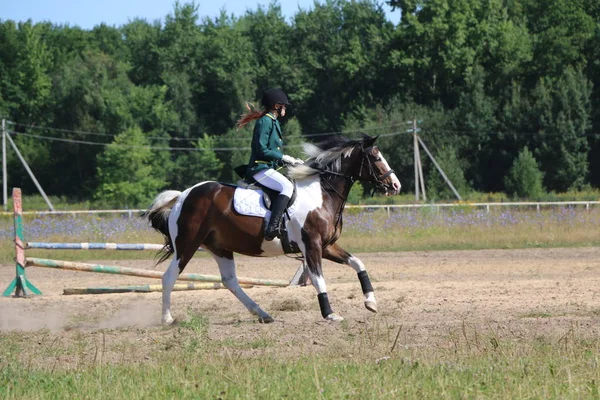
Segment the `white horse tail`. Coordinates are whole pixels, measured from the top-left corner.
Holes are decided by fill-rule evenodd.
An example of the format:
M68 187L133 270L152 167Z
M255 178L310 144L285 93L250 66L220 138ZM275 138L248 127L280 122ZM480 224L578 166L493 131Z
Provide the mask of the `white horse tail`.
M163 253L158 262L159 263L167 259L173 252L173 245L169 233L168 222L171 210L175 204L182 192L174 190L169 190L161 193L155 198L148 210L146 210L141 216L148 220L152 227L159 232L162 233L165 239L165 245L159 254Z

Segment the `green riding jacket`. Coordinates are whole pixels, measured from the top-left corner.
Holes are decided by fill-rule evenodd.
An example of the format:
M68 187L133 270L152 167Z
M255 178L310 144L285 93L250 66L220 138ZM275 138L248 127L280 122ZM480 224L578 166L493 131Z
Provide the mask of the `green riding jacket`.
M273 117L269 112L257 121L254 128L251 149L252 153L246 170L245 179L249 181L253 181L253 175L262 170L271 168L275 169L278 163L283 158L283 143L280 124L278 120Z

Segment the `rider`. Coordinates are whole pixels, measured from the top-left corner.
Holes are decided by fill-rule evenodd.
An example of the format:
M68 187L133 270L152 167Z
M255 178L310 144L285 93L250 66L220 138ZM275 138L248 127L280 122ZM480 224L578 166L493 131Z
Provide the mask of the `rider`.
M250 111L242 116L237 124L238 129L253 120L257 120L254 127L250 158L245 177L250 182L255 181L280 193L273 201L271 209L271 216L263 237L267 241L271 241L276 237L280 237L281 233L279 228L282 215L293 193L293 184L283 175L274 168L281 162L291 165L302 164L302 160L283 154L282 150L283 144L280 124L277 118L286 116L286 107L290 105L287 95L281 89L268 89L262 96L261 102L263 106L263 111Z

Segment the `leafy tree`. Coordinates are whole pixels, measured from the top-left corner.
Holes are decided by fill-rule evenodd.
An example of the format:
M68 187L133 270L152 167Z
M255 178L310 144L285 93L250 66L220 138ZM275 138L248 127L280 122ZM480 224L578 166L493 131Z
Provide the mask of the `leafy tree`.
M51 55L41 36L40 32L42 28L38 25L34 25L30 22L19 24L20 35L22 36L21 43L16 54L17 61L18 60L17 82L21 89L22 95L19 111L15 111L17 118L22 121L30 123L34 123L40 120L41 115L50 97L51 84L51 80L48 74L51 64Z
M144 20L136 19L121 27L124 38L124 43L128 50L131 67L129 71L129 76L132 82L136 84L162 84L161 74L162 72L160 62L160 48L159 43L161 35L161 26L159 22L151 24Z
M542 182L543 176L533 155L525 146L515 160L505 179L505 186L509 194L521 198L535 199L540 197L544 192Z
M221 171L220 180L224 182L237 182L240 178L236 173L234 169L241 165L246 165L250 159L251 149L251 145L253 130L253 124L251 123L240 130L233 128L229 130L223 135L218 136L217 143L219 148L233 149L226 151L218 151L218 157L224 166Z
M265 89L276 87L286 87L290 81L296 81L298 72L293 51L287 51L291 45L292 27L286 23L285 19L281 12L281 6L272 2L266 9L258 5L257 11L249 11L240 19L239 24L244 36L248 38L253 48L253 55L256 59L256 65L253 72L255 87L254 98L260 98Z
M282 124L282 131L284 143L284 153L292 156L298 158L304 158L302 143L306 142L302 135L302 130L300 125L296 117L286 121Z
M540 80L532 95L533 99L529 117L532 122L529 132L534 132L529 141L535 149L534 154L541 164L541 169L545 172L544 183L549 190L560 191L566 191L570 189L578 189L584 185L588 170L587 158L588 146L587 140L584 135L590 126L590 106L589 101L591 86L581 70L577 71L571 68L567 68L562 77L556 83L546 79Z
M252 81L256 65L252 45L248 37L243 34L242 26L240 22L222 13L215 21L204 19L202 26L203 38L200 55L197 61L197 68L201 73L197 73L196 90L194 94L194 102L199 120L205 131L215 135L225 134L234 126L237 119L237 112L245 101L254 97L255 87Z
M498 145L500 139L495 135L491 135L497 123L495 115L497 106L492 97L487 94L485 89L486 75L482 67L476 65L466 79L466 89L460 94L459 106L455 113L455 124L462 137L457 137L453 145L455 150L459 151L471 164L467 167L468 175L473 182L476 188L490 191L498 191L502 189L501 179L503 171L502 160L505 155Z
M392 33L392 25L386 19L382 8L374 2L366 0L349 2L337 0L332 0L321 4L315 3L313 11L299 11L295 17L291 51L297 55L295 62L302 67L298 76L294 78L293 99L298 105L294 109L306 132L312 133L342 129L344 118L380 102L381 93L375 91L380 87L385 87L378 73L379 66L383 63L384 51L388 39Z
M154 156L148 145L148 141L139 127L133 127L116 136L114 142L107 146L105 150L98 156L98 176L99 184L94 196L97 201L116 207L135 207L146 205L166 183L152 166Z
M461 161L457 155L456 149L449 147L442 147L439 152L434 155L438 163L454 187L461 196L465 196L470 190L464 175L464 168ZM456 197L437 169L433 172L430 172L425 182L427 189L427 196L431 199L455 199Z
M559 77L567 66L580 66L586 61L584 48L589 40L594 36L594 18L588 12L587 0L548 0L544 1L530 0L522 0L523 11L527 18L528 29L533 38L533 54L531 66L529 73L531 78L536 79L542 76ZM531 83L536 84L535 79Z
M197 140L193 148L197 151L191 151L186 154L179 155L175 162L175 167L173 171L173 176L170 180L172 186L176 188L186 188L203 181L213 180L217 180L223 168L223 164L217 156L214 150L216 146L216 139L208 135L203 135L205 136Z

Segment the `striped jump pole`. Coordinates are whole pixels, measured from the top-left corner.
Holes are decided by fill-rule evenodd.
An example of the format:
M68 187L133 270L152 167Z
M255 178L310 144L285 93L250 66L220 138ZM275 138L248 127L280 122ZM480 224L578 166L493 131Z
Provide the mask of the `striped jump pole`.
M131 251L154 250L161 250L165 246L158 244L133 244L111 243L88 243L84 242L78 243L63 243L41 242L25 242L25 249L50 249L54 250L58 249L71 250L122 250Z
M27 266L71 270L83 272L91 272L123 275L143 277L158 279L162 278L163 272L160 271L137 269L126 267L92 264L55 260L36 258L25 258L25 265ZM270 286L284 287L289 285L289 281L284 280L266 279L250 278L238 277L239 283L244 284ZM191 273L184 273L179 275L178 280L182 281L221 282L221 277L216 275L206 275Z
M122 293L139 293L158 292L162 291L162 284L150 284L146 285L124 286L104 287L82 288L68 288L64 289L63 294L68 295L97 294ZM174 285L172 291L204 290L213 290L226 288L222 283L180 283ZM252 288L254 285L241 284L241 288Z

